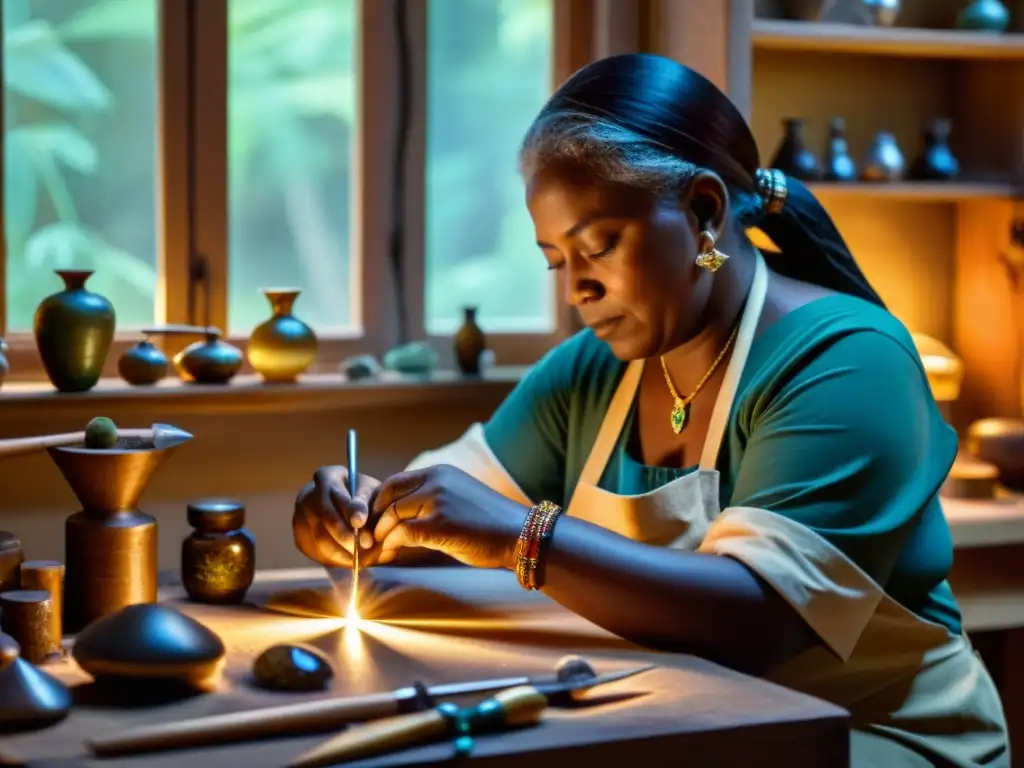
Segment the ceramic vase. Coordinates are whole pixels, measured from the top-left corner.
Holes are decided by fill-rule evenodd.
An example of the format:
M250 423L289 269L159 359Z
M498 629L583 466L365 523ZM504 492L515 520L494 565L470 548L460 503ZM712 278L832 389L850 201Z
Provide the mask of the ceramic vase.
M56 272L65 283L65 289L43 300L36 311L34 319L34 334L38 350L47 376L59 392L80 392L92 389L100 378L113 339L115 327L115 310L107 299L88 290L85 284L93 271L60 270Z
M166 376L168 371L168 361L164 353L146 338L124 353L118 362L118 370L121 377L128 383L134 386L142 386L155 384Z
M253 330L248 345L248 361L266 382L292 382L315 361L317 353L317 337L311 328L292 314L293 306L301 291L296 289L265 289L264 294L272 306L273 316Z
M964 30L979 31L1004 32L1009 25L1010 15L1004 3L999 0L974 0L966 5L958 16L956 23L957 28Z
M855 165L849 154L847 141L845 137L845 122L843 118L835 117L830 122L828 143L824 159L824 180L845 182L855 180L857 173Z
M783 121L784 136L776 151L771 163L771 167L781 171L791 177L804 181L814 181L820 179L821 172L817 159L814 154L807 146L804 135L804 120L796 118L788 118Z
M237 374L243 363L243 354L240 349L220 339L220 331L211 327L206 330L203 340L195 342L179 352L173 359L174 367L180 378L187 383L204 384L226 384Z
M477 307L468 307L463 309L464 315L464 320L463 324L454 336L454 350L456 363L459 371L465 375L478 375L480 371L480 358L486 347L486 338L482 330L477 323Z
M868 154L861 173L861 178L865 181L896 181L902 179L905 173L905 160L893 133L883 131L878 133Z
M945 181L955 179L959 172L959 163L950 150L948 143L951 130L951 121L947 119L937 119L932 121L923 133L924 150L911 166L908 176L912 179L917 180Z

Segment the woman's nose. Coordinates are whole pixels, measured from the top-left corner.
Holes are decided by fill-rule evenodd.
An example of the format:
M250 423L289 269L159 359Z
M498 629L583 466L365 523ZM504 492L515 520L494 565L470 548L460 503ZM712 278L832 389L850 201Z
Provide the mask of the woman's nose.
M600 298L604 293L602 284L588 275L566 269L561 274L563 281L562 291L566 301L570 306L578 307Z

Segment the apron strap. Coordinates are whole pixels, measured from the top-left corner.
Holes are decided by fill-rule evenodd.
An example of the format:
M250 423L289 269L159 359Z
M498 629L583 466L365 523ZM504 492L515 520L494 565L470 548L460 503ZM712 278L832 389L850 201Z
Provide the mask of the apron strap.
M594 486L598 484L621 433L624 424L631 408L642 377L645 365L645 360L634 360L629 363L609 405L592 449L579 478L579 482Z
M704 470L716 470L718 457L738 386L742 376L762 311L767 291L768 271L762 255L756 250L755 270L753 279L734 345L732 356L728 365L722 385L717 397L701 457L699 467Z

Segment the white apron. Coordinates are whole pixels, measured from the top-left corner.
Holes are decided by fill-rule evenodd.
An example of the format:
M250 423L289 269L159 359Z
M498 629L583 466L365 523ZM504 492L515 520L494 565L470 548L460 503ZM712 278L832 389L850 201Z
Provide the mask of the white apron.
M914 766L1010 766L1009 749L1001 703L991 678L964 635L954 635L940 625L919 618L886 595L881 587L833 545L806 527L766 510L743 506L720 511L718 455L735 396L761 314L767 287L767 267L758 255L754 279L712 418L698 469L648 493L632 496L616 495L597 487L630 413L644 369L644 360L629 363L612 400L566 512L630 538L654 545L732 557L753 570L787 600L823 642L771 671L766 679L836 704L852 712L851 766L859 767L900 768ZM502 494L525 504L531 503L487 446L481 425L474 425L458 442L416 458L410 469L444 463L456 465Z

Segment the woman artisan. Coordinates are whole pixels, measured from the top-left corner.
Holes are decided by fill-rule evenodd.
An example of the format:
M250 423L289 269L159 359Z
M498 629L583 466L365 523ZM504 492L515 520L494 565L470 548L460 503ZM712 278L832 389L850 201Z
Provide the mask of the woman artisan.
M558 346L530 371L488 422L383 483L361 476L356 500L345 492L343 468L323 467L297 500L293 532L304 554L328 565L348 565L356 529L366 564L392 562L424 549L442 552L472 566L513 568L522 583L619 636L660 648L695 653L836 703L852 712L854 765L905 766L1010 765L1004 719L996 689L965 635L947 577L954 551L937 493L954 459L958 438L939 415L910 336L869 285L825 211L805 187L776 171L761 169L752 132L731 102L706 79L676 62L652 55L626 55L600 60L578 72L553 95L527 134L520 156L538 245L588 328ZM746 236L756 225L782 252L762 256Z

